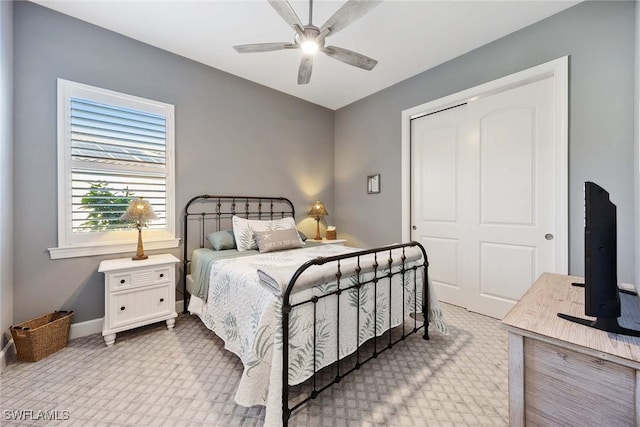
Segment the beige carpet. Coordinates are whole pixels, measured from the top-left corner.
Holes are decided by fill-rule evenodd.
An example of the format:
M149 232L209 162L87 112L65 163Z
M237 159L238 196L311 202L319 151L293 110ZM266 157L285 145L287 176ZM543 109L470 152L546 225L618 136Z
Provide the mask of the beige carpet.
M36 363L12 362L0 375L0 426L110 426L123 425L146 426L262 426L264 417L264 407L245 408L234 404L234 395L242 370L239 358L224 349L223 342L203 326L197 317L180 315L173 331L168 331L162 323L118 334L115 346L107 349L100 334L74 340L63 350ZM291 426L506 426L508 422L507 339L497 320L471 313L457 307L444 304L445 315L450 325L450 335L443 336L432 330L430 342L422 340L420 335L414 335L361 368L294 413L290 421Z

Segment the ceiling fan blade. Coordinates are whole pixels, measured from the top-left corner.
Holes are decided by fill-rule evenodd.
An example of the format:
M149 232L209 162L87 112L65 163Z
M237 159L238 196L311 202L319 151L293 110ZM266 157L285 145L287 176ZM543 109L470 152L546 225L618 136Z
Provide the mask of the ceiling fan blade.
M372 69L377 65L378 61L361 54L346 49L333 46L328 46L322 51L329 56L345 63L368 71Z
M285 21L289 26L293 28L298 32L303 30L304 26L292 7L286 0L268 0L269 3L276 11Z
M328 19L320 29L321 32L327 29L331 29L329 36L336 33L355 21L380 4L383 0L349 0Z
M313 61L313 55L303 55L300 65L298 75L298 85L304 85L309 83L311 78Z
M289 42L276 42L272 43L259 43L240 45L232 46L236 51L240 53L252 53L273 51L286 49L297 48L298 46Z

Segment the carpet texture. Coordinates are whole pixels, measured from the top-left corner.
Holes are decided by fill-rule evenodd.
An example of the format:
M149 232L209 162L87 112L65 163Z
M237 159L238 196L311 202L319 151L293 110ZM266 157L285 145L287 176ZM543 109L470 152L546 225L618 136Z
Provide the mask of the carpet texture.
M12 362L0 375L0 426L263 426L264 407L245 408L234 404L234 394L242 372L241 360L224 349L224 343L203 325L196 316L179 315L174 331L167 331L163 322L118 334L115 345L107 349L101 336L95 335L72 340L66 348L38 362ZM498 320L471 313L458 307L443 304L451 335L444 336L432 330L430 341L424 341L420 334L411 336L326 391L294 413L290 421L291 426L508 426L507 333L500 329Z

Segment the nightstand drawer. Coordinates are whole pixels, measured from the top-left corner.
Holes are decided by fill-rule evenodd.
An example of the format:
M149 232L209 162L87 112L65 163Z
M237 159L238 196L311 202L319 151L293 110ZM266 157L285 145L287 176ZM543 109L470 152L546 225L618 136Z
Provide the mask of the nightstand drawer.
M165 283L171 280L173 280L173 274L174 268L175 267L171 266L170 267L160 268L154 270L153 273L153 277L154 283Z
M117 328L132 323L140 322L144 320L173 312L174 308L170 306L169 292L173 289L168 285L163 286L156 286L149 288L145 288L138 290L111 294L110 328Z
M173 266L169 267L164 267L160 268L111 274L109 280L111 290L116 291L123 288L132 288L146 286L154 284L165 283L171 281L172 277Z

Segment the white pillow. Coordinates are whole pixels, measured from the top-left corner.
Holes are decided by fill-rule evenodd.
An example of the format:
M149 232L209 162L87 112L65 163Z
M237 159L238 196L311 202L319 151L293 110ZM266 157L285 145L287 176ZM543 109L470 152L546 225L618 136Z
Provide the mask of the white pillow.
M296 229L296 225L295 221L292 217L288 217L276 220L267 221L259 220L250 220L236 216L233 216L232 221L233 231L236 241L238 251L244 251L254 249L259 249L254 235L254 231L266 231L288 229ZM298 235L301 245L302 241Z

